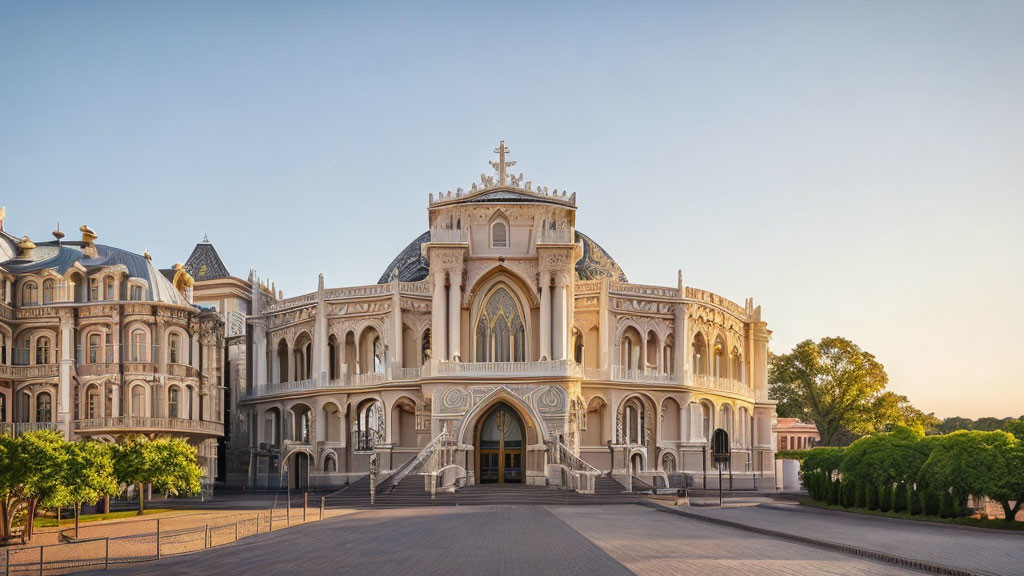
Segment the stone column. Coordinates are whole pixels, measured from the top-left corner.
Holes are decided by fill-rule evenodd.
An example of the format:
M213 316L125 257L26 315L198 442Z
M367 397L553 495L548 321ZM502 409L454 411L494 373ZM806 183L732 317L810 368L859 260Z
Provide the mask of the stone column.
M317 304L312 349L311 374L308 376L321 385L325 385L329 374L329 363L326 309L324 294L324 283L323 274L319 274L318 283Z
M288 371L287 369L288 382L294 382L296 373L296 364L293 343L289 342L287 345L287 353Z
M111 384L111 395L112 399L111 406L111 414L108 415L112 417L117 417L121 415L120 408L120 386L117 384Z
M444 280L444 271L434 271L433 276L433 288L431 334L431 348L432 358L442 360L447 358L447 325L446 304Z
M674 380L679 383L688 384L688 351L689 349L687 323L687 306L683 303L677 303L674 308L674 327L675 347L673 350L673 362L675 371Z
M71 420L75 417L72 413L73 408L72 395L72 372L74 368L74 343L73 339L74 327L73 318L68 310L68 314L62 314L60 320L60 331L61 355L59 371L58 398L54 399L57 404L55 412L57 416L56 421L61 423L65 429L65 434L69 439L71 435ZM19 404L18 396L12 394L10 398L15 406ZM34 421L35 412L33 405L30 409L32 421ZM15 344L12 340L11 346L12 350ZM9 356L14 353L9 349Z
M552 359L551 336L552 321L551 306L551 297L550 290L551 276L549 272L543 271L540 275L541 292L540 309L540 335L539 340L540 344L539 359Z
M461 360L461 291L462 269L461 265L449 269L449 280L450 278L448 305L448 324L449 346L448 352L451 360Z
M553 359L558 360L563 360L567 358L566 352L567 346L567 323L566 312L567 308L566 295L566 282L563 274L560 273L555 275L554 280L555 286L552 310L552 343L553 347L552 352Z
M392 355L391 364L395 367L404 367L404 345L403 324L401 304L401 297L397 283L392 284L392 315L393 325L392 351Z

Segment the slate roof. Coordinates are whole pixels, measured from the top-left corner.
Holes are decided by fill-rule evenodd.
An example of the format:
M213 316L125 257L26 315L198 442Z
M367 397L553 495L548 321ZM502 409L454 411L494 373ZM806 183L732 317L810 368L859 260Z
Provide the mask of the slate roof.
M65 241L61 242L52 241L38 243L30 258L13 258L4 262L0 266L14 274L28 273L51 269L62 275L77 262L81 264L90 273L98 268L121 265L127 268L129 276L145 280L149 287L148 300L183 305L189 304L147 259L141 255L118 248L100 244L95 245L97 258L88 258L82 251L82 242Z
M204 240L196 245L192 253L184 265L187 272L197 281L211 280L230 277L230 274L213 245L205 237Z
M582 281L607 277L620 282L628 282L626 275L612 257L599 245L588 236L576 230L575 237L576 242L582 242L583 248L582 256L575 264L576 277ZM422 255L421 245L430 242L430 231L420 235L398 254L378 280L378 284L385 284L393 281L414 282L427 278L429 271L429 260Z

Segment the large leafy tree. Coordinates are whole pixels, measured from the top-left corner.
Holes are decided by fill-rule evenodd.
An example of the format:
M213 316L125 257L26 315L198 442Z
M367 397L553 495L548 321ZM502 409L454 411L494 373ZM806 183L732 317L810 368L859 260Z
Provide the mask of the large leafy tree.
M67 443L67 456L63 481L66 488L66 502L61 502L61 505L69 504L74 505L76 514L76 535L77 537L78 515L82 503L98 501L102 496L118 494L118 483L114 475L113 458L114 444L91 441Z
M180 438L162 438L150 440L140 436L125 439L115 452L114 465L116 477L122 482L136 485L139 496L139 514L144 514L144 485L149 484L155 489L173 494L199 492L202 471L198 464L196 449Z
M34 519L39 508L50 508L63 505L67 501L68 491L64 481L68 455L66 441L61 434L51 430L41 430L23 434L15 439L5 436L0 437L0 511L4 518L0 538L7 540L11 539L14 519L20 510L24 512L26 523L21 535L22 542L32 539Z
M951 491L962 503L968 495L985 496L1001 502L1007 519L1012 519L1024 504L1024 444L1009 433L1002 431L959 431L936 438L934 448L921 469L921 477L930 486L941 491Z
M779 416L797 417L815 424L821 436L822 444L831 446L839 443L844 432L859 435L874 431L875 423L872 416L873 402L883 391L888 380L883 366L873 356L849 340L839 337L827 337L816 343L810 340L800 342L790 353L771 357L770 366L770 397L778 401Z

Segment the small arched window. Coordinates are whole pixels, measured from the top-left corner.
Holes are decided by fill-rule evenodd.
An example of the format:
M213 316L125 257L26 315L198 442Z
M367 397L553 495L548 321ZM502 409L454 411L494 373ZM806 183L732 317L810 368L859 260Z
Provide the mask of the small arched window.
M104 280L104 300L115 300L115 292L114 288L115 284L113 278L108 276Z
M93 364L98 363L101 344L101 339L100 335L94 333L89 336L88 345L88 363Z
M146 331L139 329L132 332L130 346L130 357L132 362L147 362L147 340Z
M27 282L22 289L22 306L29 306L38 304L38 286L33 282Z
M46 364L50 363L50 346L51 346L49 337L44 336L37 339L36 344L36 364Z
M36 422L48 422L52 421L52 398L49 392L42 392L36 396Z
M145 414L145 388L141 385L137 385L132 388L131 399L131 415L135 417L143 417Z
M56 284L53 279L47 279L43 281L42 290L42 300L43 304L49 304L55 301Z
M142 287L138 285L131 285L129 292L129 299L135 301L140 301L143 299L142 294Z
M171 334L169 337L169 361L172 363L179 363L180 337L178 334Z
M497 221L492 224L491 229L491 236L492 242L491 244L493 248L503 248L508 247L508 231L507 224L503 221Z
M168 418L179 418L179 401L180 393L178 387L171 387L168 392Z
M99 284L99 280L95 278L89 278L89 301L97 301L100 299Z

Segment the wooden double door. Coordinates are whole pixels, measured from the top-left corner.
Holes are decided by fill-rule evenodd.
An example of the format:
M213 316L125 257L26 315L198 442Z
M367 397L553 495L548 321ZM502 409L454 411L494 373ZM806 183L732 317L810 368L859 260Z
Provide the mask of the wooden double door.
M502 402L494 406L484 417L477 433L478 475L478 482L482 484L495 483L524 483L525 433L522 421L514 409Z

